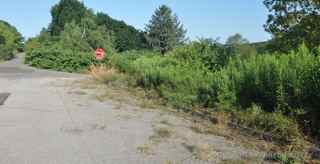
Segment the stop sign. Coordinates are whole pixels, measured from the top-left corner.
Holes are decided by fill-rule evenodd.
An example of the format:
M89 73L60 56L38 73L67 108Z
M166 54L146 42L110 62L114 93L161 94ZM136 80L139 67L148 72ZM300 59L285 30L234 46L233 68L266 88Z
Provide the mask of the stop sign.
M100 61L104 59L105 57L105 51L101 48L97 48L95 52L95 55L96 59Z

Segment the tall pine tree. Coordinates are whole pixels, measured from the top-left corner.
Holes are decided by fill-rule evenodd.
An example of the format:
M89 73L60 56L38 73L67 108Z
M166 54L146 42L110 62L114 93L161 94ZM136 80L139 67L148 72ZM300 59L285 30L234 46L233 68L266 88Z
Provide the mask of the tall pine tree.
M157 9L156 10L149 23L146 27L147 39L147 40L150 45L154 50L159 51L163 54L178 45L183 43L186 39L185 35L186 31L183 26L180 22L177 16L178 15L173 14L172 10L167 6L166 5L162 5Z

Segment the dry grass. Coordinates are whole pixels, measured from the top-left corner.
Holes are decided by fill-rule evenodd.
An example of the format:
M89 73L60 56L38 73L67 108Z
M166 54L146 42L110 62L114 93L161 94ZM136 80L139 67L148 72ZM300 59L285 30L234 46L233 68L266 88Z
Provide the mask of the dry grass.
M205 161L209 161L209 160L214 157L213 156L214 153L219 153L216 151L214 151L213 147L211 145L207 144L192 145L184 144L185 148L190 152L191 152L194 157L199 160Z
M148 143L145 144L141 146L137 147L138 151L143 154L146 155L151 155L154 147L155 147L160 143L165 140L173 136L173 130L166 127L161 127L159 128L155 128L154 131L154 135L150 136L149 139Z
M152 144L148 143L149 144L145 144L141 146L137 147L138 152L142 154L147 156L152 154Z
M83 91L69 91L68 94L81 95L86 95L87 93Z
M172 136L173 132L172 130L166 127L160 127L162 128L157 128L155 131L155 137L162 138L170 138Z
M89 70L89 74L93 77L93 81L95 81L98 83L107 85L106 86L103 93L95 97L102 102L107 100L111 100L132 105L136 105L144 109L153 109L157 108L161 105L163 105L162 100L155 91L147 91L141 88L136 88L131 86L134 80L129 78L130 77L120 73L116 70L103 65L99 66L91 66Z
M107 84L116 80L117 80L119 74L118 73L115 69L107 67L108 66L102 65L98 66L92 65L89 69L89 74L95 79L99 81Z
M195 157L200 160L209 161L210 158L212 153L212 149L210 145L206 144L202 145L199 145L195 146L193 152Z
M248 158L250 159L246 159L232 160L224 160L219 163L221 164L259 164L264 162L260 159L258 158Z
M164 119L159 122L164 125L172 126L172 124L168 121L170 120Z
M155 91L147 91L141 88L134 87L130 84L134 83L128 76L120 73L117 70L103 66L92 66L89 71L94 80L94 82L84 82L83 87L88 89L93 88L97 88L97 83L104 84L103 93L95 97L100 101L114 100L120 103L119 108L121 108L122 104L136 105L144 109L152 109L156 108L159 109L163 108L164 104L162 100ZM211 135L215 135L223 137L247 148L251 148L263 151L279 151L279 146L259 140L259 138L241 133L241 130L231 128L228 124L231 119L229 114L225 112L207 112L211 110L198 108L189 114L180 114L182 115L193 119L195 115L200 121L193 122L189 129L197 133ZM155 129L155 134L150 137L151 142L138 148L139 152L149 152L154 145L160 142L164 139L172 136L172 130L166 128ZM199 148L195 149L196 151L205 152L205 145L203 149ZM165 121L160 121L164 125L170 125ZM201 158L207 156L200 153L198 153ZM171 111L179 115L181 115L175 110Z
M180 162L175 162L171 160L167 160L162 164L180 164Z
M252 149L265 152L276 151L283 151L279 145L275 145L274 143L267 142L258 138L254 136L243 134L240 130L231 128L230 126L223 124L213 124L207 121L195 121L190 125L190 129L194 132L199 134L212 135L224 137L226 139L230 141L230 143L240 145L248 149Z

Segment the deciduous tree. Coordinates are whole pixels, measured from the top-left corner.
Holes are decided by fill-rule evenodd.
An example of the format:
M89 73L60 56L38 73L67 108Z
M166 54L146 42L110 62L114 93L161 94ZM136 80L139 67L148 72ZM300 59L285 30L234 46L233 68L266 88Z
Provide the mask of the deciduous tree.
M305 43L308 47L312 49L320 45L320 0L264 0L264 4L268 9L270 13L267 22L265 26L266 31L271 33L273 36L272 47L276 50L287 51L298 47L299 44Z
M88 10L84 5L83 3L77 0L61 0L59 3L52 7L51 12L52 17L52 21L49 28L51 30L51 34L55 36L59 35L64 29L64 26L68 23L72 22L73 21L77 23L80 23L82 18L87 14L85 13L89 11Z

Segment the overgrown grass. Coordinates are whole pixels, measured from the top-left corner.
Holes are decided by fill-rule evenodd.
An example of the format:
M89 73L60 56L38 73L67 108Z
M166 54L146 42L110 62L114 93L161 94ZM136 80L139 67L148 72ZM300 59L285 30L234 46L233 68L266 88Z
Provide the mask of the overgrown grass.
M279 139L289 143L295 141L302 136L299 128L310 129L316 135L317 123L320 117L317 113L320 97L319 93L316 91L320 84L320 77L318 71L320 67L320 58L314 55L303 46L296 52L292 52L289 54L269 54L249 56L244 59L239 57L234 57L230 58L229 62L212 69L213 63L221 63L219 58L212 58L211 64L205 63L201 55L206 54L210 54L210 51L205 53L195 47L191 44L188 51L179 50L175 50L164 56L160 56L146 51L142 55L138 55L136 51L132 54L129 52L122 54L115 55L111 58L112 66L122 72L131 76L134 82L133 86L136 86L155 91L166 101L168 105L187 111L191 111L198 107L205 107L209 113L219 110L228 111L234 114L234 119L236 123L266 132L271 132ZM298 125L297 123L303 120L308 120L308 125L302 124ZM253 108L252 104L257 104Z
M262 133L269 133L273 135L269 137L271 138L269 139L280 140L284 143L291 142L295 143L297 147L300 146L296 144L299 142L295 140L302 138L299 130L298 125L295 121L285 116L280 113L275 112L273 113L267 113L262 110L259 106L253 105L253 106L244 111L236 111L233 113L234 123L260 131Z

